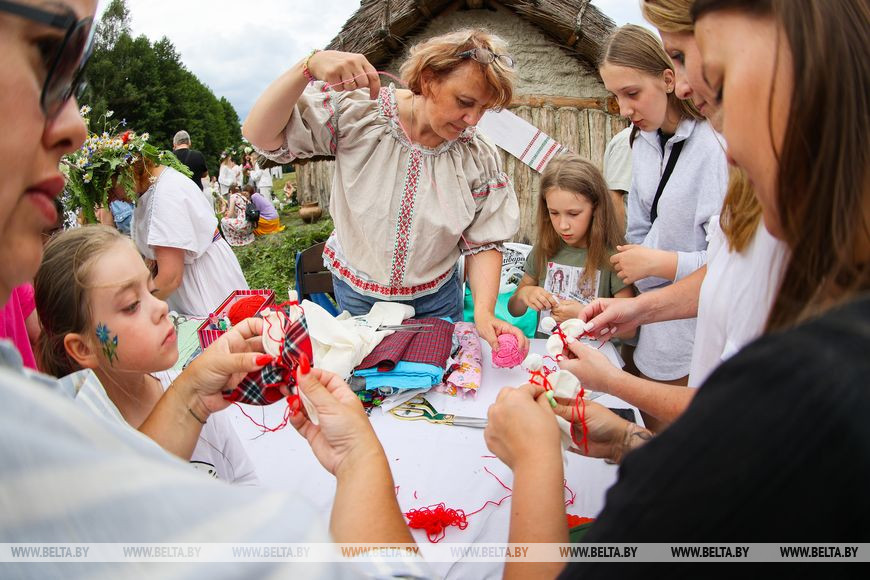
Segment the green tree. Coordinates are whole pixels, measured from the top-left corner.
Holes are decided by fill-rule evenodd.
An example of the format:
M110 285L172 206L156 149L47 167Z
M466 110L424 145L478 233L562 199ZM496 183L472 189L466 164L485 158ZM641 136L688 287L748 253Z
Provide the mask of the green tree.
M145 36L131 38L130 13L124 0L112 0L97 26L95 50L87 72L88 86L81 102L92 107L91 119L98 119L112 110L116 121L124 121L127 128L151 133L151 142L160 147L171 149L171 139L176 131L183 129L190 133L194 148L204 152L211 174L217 173L220 152L229 148L237 148L241 142L240 122L236 111L225 98L218 99L211 90L186 68L173 44L165 37L152 44ZM99 131L103 127L91 127Z

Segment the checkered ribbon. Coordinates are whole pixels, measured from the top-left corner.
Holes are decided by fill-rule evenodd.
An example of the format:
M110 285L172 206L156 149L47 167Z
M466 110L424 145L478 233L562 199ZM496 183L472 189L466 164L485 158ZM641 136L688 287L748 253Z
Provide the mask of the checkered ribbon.
M291 323L288 315L284 329L264 328L264 332L283 332L283 343L280 357L273 363L269 363L260 370L248 374L235 389L223 393L225 400L253 405L269 405L285 398L278 388L284 386L292 388L296 386L296 368L298 367L300 355L304 352L309 361L313 361L312 348L305 318L303 314L296 322ZM276 306L287 315L289 303Z

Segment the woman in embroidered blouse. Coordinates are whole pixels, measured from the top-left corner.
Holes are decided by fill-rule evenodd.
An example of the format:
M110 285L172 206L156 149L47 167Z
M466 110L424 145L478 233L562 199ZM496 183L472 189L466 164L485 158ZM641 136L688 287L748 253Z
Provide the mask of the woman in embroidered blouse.
M481 336L497 349L497 334L514 333L523 348L528 344L521 331L494 316L502 258L501 245L517 232L519 211L515 191L501 167L497 148L475 132L475 126L487 109L504 107L512 100L513 62L500 39L481 30L463 30L428 40L413 47L400 73L409 90L381 87L377 71L362 55L332 51L317 52L286 71L260 97L243 125L243 134L262 154L282 163L319 155L334 155L336 163L329 208L336 226L324 249L324 264L331 270L339 305L353 314L365 314L375 301L400 301L413 305L417 316L448 316L461 321L462 311L461 287L456 265L460 256L466 256L466 268L474 299L476 324Z

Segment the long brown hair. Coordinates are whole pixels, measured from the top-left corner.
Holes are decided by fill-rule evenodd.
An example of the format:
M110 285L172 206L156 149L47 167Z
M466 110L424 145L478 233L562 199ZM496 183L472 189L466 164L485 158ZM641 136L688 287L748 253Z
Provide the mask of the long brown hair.
M540 183L537 215L538 237L536 248L537 259L536 268L539 274L546 271L546 264L559 250L563 242L551 224L546 196L552 189L557 188L585 197L593 206L592 216L587 234L587 255L582 282L592 282L595 270L603 270L609 265L609 253L618 245L623 244L621 229L617 221L612 199L602 174L591 162L573 154L565 154L550 161L543 172Z
M768 331L786 328L870 287L870 269L867 255L870 244L870 150L866 142L870 129L870 61L867 57L866 40L870 35L870 5L864 0L805 0L801 2L786 0L696 0L692 13L695 20L713 11L732 10L775 19L785 35L792 54L793 87L788 120L781 149L777 152L779 163L776 185L776 198L784 239L792 252L767 324ZM760 105L772 108L772 102Z
M93 264L119 241L128 240L115 229L97 224L64 231L55 235L45 247L43 259L34 281L36 309L42 328L37 345L36 353L39 369L58 378L81 369L67 353L64 344L64 337L71 333L84 333L93 325L88 296L89 280Z
M647 29L636 25L629 24L614 30L602 45L598 65L599 69L606 64L631 68L657 78L662 76L665 70L674 71L674 67L659 39ZM667 95L668 101L668 108L678 113L681 120L689 118L699 120L704 118L691 101L679 99L673 91ZM633 127L630 139L632 145L638 132L637 127Z

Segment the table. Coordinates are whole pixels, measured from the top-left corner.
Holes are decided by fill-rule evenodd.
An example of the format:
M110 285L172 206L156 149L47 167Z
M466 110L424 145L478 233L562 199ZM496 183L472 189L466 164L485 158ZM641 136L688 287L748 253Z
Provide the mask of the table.
M402 512L443 502L449 507L462 509L469 513L479 509L489 500L497 501L509 493L484 468L485 466L508 486L512 485L511 471L485 447L482 429L431 424L424 421L403 421L377 408L371 414L371 422L385 450L397 488L397 496ZM291 491L306 498L328 518L335 490L335 480L317 461L305 440L290 426L278 432L263 434L235 405L227 409L264 486ZM566 473L567 485L577 495L574 503L567 508L567 513L594 518L603 508L606 491L616 479L617 466L568 452ZM490 367L491 353L488 345L483 343L484 366L480 391L473 401L430 391L426 397L438 411L482 418L502 387L526 383L529 375L520 368L502 369ZM507 542L510 512L510 498L498 506L489 505L479 513L469 517L466 530L449 527L442 542ZM431 567L439 576L453 578L501 578L503 564L460 563L432 562ZM267 407L244 407L262 425L275 426L282 421L285 405L280 403ZM625 408L630 406L609 394L595 400L605 406ZM424 556L431 545L423 532L415 529L414 536ZM612 345L606 344L602 350L614 364L621 366L621 361ZM544 340L532 340L531 352L544 353Z

